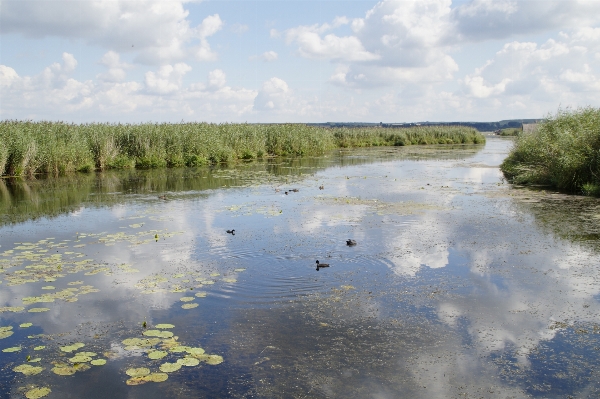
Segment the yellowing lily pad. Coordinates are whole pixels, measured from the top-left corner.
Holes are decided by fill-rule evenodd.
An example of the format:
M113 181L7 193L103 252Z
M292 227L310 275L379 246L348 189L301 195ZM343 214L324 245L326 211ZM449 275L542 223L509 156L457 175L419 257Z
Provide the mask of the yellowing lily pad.
M157 351L155 351L148 353L148 358L155 360L160 359L166 356L168 353L165 351L155 350Z
M183 297L179 299L181 300L179 301L185 302L189 302L194 300L194 297Z
M147 336L165 338L169 338L173 336L173 333L169 331L151 330L146 330L148 331L144 331L143 335Z
M107 361L106 359L95 359L90 362L92 365L99 366L105 365Z
M34 324L32 323L21 323L19 327L23 328L27 328L32 326Z
M11 336L15 333L12 331L0 331L0 339L3 339Z
M139 377L144 376L150 374L150 370L148 368L142 367L140 368L130 368L125 371L126 374L132 377Z
M28 375L35 375L40 373L45 369L42 367L32 366L28 364L23 364L13 368L13 371L23 373L21 374Z
M73 357L68 360L72 363L85 363L91 361L92 359L91 357L82 355L77 355Z
M174 325L170 324L159 324L155 326L155 327L159 329L170 329L175 327Z
M25 395L27 399L38 399L47 396L51 391L51 389L47 387L41 387L37 388L34 388L26 392Z
M200 362L197 358L191 357L184 357L186 358L178 359L177 362L183 366L187 366L189 367L193 366L197 366Z
M219 276L220 276L220 273L211 273L210 276L214 277Z
M188 303L181 306L184 309L190 309L195 308L199 306L197 303Z
M207 293L205 292L199 292L195 294L196 297L203 298L207 296Z
M53 286L45 286L41 288L44 290L53 290L56 288Z
M48 308L32 308L28 310L28 312L33 313L38 313L45 312L51 310Z
M245 268L238 268L233 271L237 272L242 272L246 270Z
M177 363L172 363L166 362L168 363L163 363L160 367L160 369L161 371L166 373L173 372L179 370L182 366L181 364Z
M7 348L2 350L2 352L8 353L17 352L21 350L23 348L19 346L20 347L13 347Z

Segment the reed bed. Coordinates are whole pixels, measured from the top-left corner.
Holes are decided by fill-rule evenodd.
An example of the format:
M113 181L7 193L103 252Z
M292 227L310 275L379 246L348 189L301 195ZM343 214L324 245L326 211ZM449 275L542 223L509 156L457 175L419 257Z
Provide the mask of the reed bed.
M596 196L600 196L600 109L588 107L570 111L559 110L555 115L551 115L532 132L521 134L516 140L514 146L508 156L501 165L501 169L507 179L512 183L526 185L543 185L552 187L563 191Z
M225 163L275 156L294 156L319 155L339 147L398 146L421 144L468 144L485 142L485 137L472 128L451 126L431 126L400 129L372 128L326 128L295 124L211 124L207 123L153 124L111 124L94 123L77 125L60 122L2 121L0 125L0 176L32 176L38 174L62 175L71 172L84 172L111 169L178 167Z

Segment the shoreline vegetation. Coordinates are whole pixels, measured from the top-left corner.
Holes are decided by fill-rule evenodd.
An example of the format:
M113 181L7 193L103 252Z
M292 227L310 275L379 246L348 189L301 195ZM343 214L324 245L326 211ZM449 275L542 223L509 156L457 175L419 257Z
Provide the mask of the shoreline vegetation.
M534 185L548 186L565 192L595 196L600 196L600 108L585 107L574 110L558 110L555 115L549 115L545 121L539 124L535 130L520 135L516 138L514 146L499 168L510 183L529 186Z
M316 156L337 148L439 144L485 144L485 137L474 128L459 126L423 126L395 129L378 127L362 128L328 128L308 126L303 124L237 124L181 123L110 124L106 123L74 124L51 122L13 121L0 121L0 177L23 176L32 177L37 174L62 175L73 172L88 172L112 169L146 169L170 167L190 167L280 156Z

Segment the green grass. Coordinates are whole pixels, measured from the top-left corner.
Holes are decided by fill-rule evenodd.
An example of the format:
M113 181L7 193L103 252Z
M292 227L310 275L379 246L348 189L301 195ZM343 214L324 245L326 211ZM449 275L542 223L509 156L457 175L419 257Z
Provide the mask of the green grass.
M293 156L320 155L330 150L342 147L397 146L423 144L470 144L485 143L485 137L472 128L452 126L431 126L400 129L372 128L325 128L294 124L269 125L188 123L174 124L107 124L95 123L79 125L57 122L2 121L0 125L0 176L32 176L36 174L63 175L74 171L85 172L96 170L137 168L143 169L190 166L225 163L275 156Z
M514 146L509 155L501 165L501 169L507 179L512 183L526 185L545 185L567 192L598 196L600 195L600 109L588 107L572 111L559 110L556 114L548 117L534 132L521 135L516 139Z

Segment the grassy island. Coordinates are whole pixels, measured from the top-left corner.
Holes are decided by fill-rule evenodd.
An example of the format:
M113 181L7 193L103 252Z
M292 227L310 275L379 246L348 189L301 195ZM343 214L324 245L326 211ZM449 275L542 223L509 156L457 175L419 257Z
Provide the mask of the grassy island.
M501 165L501 169L508 181L512 183L525 185L545 185L564 191L589 195L600 196L600 109L588 107L570 111L560 110L554 115L549 116L546 120L539 125L536 131L519 135L509 155Z
M153 124L72 124L56 122L3 121L0 124L0 176L32 176L36 174L60 175L76 171L83 172L110 169L177 167L224 163L240 160L251 160L265 157L319 155L336 148L379 146L401 146L423 144L463 144L484 143L486 138L473 128L457 126L420 126L402 129L376 128L325 128L296 124L211 124L207 123Z

